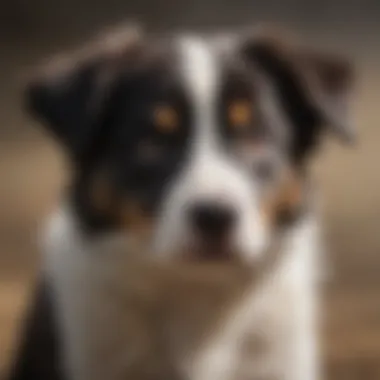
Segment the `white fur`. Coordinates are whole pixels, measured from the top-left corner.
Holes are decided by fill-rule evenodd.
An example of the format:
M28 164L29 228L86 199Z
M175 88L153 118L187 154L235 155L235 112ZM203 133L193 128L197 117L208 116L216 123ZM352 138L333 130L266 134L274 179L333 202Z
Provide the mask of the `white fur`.
M46 271L55 292L64 345L66 369L70 380L143 380L145 371L159 361L154 379L161 378L171 379L163 365L168 363L177 370L180 379L199 380L229 380L258 379L262 376L279 380L318 380L318 375L315 330L315 281L314 270L319 266L315 262L319 239L316 220L303 218L286 236L281 261L259 286L246 286L243 293L223 310L223 321L213 321L206 331L194 328L204 316L197 314L198 307L186 308L186 294L181 294L181 280L174 281L171 291L178 291L178 301L182 308L175 303L161 314L159 337L150 332L151 324L142 322L150 316L146 309L152 301L156 308L162 300L153 296L166 280L157 283L153 281L151 268L136 266L130 255L112 255L112 249L122 243L129 247L128 253L136 252L136 243L131 236L110 236L101 239L84 235L69 208L58 212L51 221L45 237ZM199 200L220 198L232 204L240 214L233 240L236 250L246 259L251 261L262 252L268 241L268 233L260 215L259 192L245 169L223 151L217 137L215 116L213 112L219 77L217 62L203 40L191 37L180 41L183 59L183 70L189 93L197 111L196 133L190 158L179 178L174 183L164 203L153 250L162 254L177 251L192 238L184 213L189 203ZM240 346L250 334L258 334L268 342L268 348L261 357L245 355ZM220 306L217 298L210 295L206 304L211 314ZM195 294L195 301L208 296L206 287ZM164 343L160 350L152 350L160 338ZM134 364L138 369L138 374L130 375Z
M259 202L259 190L251 179L251 174L247 172L245 167L239 166L237 162L223 150L218 139L216 115L216 105L220 81L220 72L216 57L209 45L202 38L188 37L180 40L179 45L183 63L182 70L196 118L195 123L196 133L193 143L189 161L178 179L174 183L163 207L162 218L157 236L157 250L165 255L178 251L185 245L190 245L194 239L186 218L186 210L191 203L199 201L218 199L234 207L238 213L239 218L234 232L233 243L233 249L246 259L251 261L261 253L268 241L268 233L263 222Z
M316 331L315 294L315 253L317 234L317 227L314 220L304 220L296 229L289 233L286 244L282 253L283 259L280 265L266 279L258 288L249 289L239 305L231 314L218 337L205 350L198 353L194 373L190 378L199 380L214 379L239 379L239 373L245 373L242 377L251 379L271 378L285 380L314 380L318 378L316 341L314 335ZM259 358L253 357L243 358L239 349L244 338L248 334L258 334L268 341L269 345L268 353Z
M281 380L316 380L318 372L315 334L315 257L318 240L317 223L312 219L305 219L288 234L280 262L259 286L246 287L236 302L222 311L223 321L217 329L201 330L203 335L191 328L199 323L194 309L195 318L187 315L180 309L167 310L167 320L161 317L160 322L163 326L162 338L166 346L166 358L179 372L180 377L192 380L257 379L263 376ZM52 285L55 292L66 354L66 368L72 380L122 380L128 372L128 365L142 361L139 365L140 375L153 361L150 351L154 347L156 335L152 335L152 341L143 347L150 326L136 326L137 321L143 321L150 312L144 310L144 297L158 285L152 282L151 271L135 266L128 255L112 255L112 248L121 243L117 237L103 241L84 238L69 211L62 211L53 218L46 236L47 262L47 274L53 278ZM246 337L255 334L267 341L268 347L262 356L248 356L240 349ZM182 297L180 280L174 287L179 299L186 297L186 292ZM194 297L207 297L207 286L204 293L198 292ZM191 340L186 334L187 330L193 331ZM211 295L209 301L212 306L216 302ZM141 299L128 304L128 297L133 300ZM208 312L214 311L210 305Z

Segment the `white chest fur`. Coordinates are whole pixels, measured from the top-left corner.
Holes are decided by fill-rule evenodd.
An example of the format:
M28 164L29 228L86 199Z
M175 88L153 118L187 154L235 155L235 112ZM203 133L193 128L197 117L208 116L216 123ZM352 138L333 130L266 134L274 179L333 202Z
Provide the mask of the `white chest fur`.
M53 219L48 232L47 247L47 274L52 277L65 346L67 369L71 380L162 380L220 380L239 379L317 380L315 340L315 300L314 289L318 233L315 221L305 220L289 234L280 263L261 283L252 282L247 268L212 272L207 269L195 273L189 268L165 268L144 264L132 257L120 254L120 250L112 250L109 246L118 244L117 239L99 243L85 241L68 214L61 213Z

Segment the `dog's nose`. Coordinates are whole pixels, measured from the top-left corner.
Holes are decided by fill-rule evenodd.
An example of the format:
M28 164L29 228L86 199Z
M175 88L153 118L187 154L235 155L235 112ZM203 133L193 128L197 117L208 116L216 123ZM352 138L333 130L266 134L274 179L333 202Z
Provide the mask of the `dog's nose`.
M203 201L205 202L194 203L189 209L190 222L195 231L207 238L218 238L230 232L236 219L236 210L232 207L226 204L218 202Z

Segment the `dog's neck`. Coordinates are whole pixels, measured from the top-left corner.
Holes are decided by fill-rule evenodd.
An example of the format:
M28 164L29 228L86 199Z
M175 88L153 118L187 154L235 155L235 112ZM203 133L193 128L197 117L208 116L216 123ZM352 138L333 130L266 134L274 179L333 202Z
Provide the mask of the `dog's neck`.
M284 233L279 260L259 284L253 281L249 266L213 272L206 268L193 271L190 267L186 268L150 265L145 261L137 260L120 249L130 242L118 235L97 239L84 233L69 208L56 214L50 224L46 240L48 256L46 261L48 274L53 277L64 336L69 370L81 379L109 378L109 373L116 369L104 365L103 353L110 349L115 356L134 357L138 361L124 371L140 371L149 366L160 366L156 370L164 374L171 371L179 371L192 379L217 378L209 372L213 360L219 358L214 371L220 371L220 355L233 356L241 336L246 336L262 315L261 309L276 307L268 313L272 316L278 312L284 317L283 311L277 309L284 300L283 291L310 292L314 269L315 251L318 242L317 233L318 225L312 214L306 215ZM138 373L134 378L138 379L144 374ZM172 372L168 378L175 378ZM143 337L150 337L146 342ZM141 341L145 342L142 348Z

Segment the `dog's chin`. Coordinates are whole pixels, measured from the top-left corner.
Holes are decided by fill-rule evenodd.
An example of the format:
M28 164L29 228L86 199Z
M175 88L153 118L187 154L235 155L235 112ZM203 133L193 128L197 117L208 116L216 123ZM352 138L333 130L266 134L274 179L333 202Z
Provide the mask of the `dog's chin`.
M252 247L234 245L226 239L223 239L215 241L201 241L188 243L175 251L172 255L168 255L172 260L191 263L193 264L208 265L248 265L256 260L251 258L259 257L261 252L254 252L247 250Z
M236 261L240 255L238 253L228 242L223 239L222 240L199 242L191 245L184 251L184 259L190 260L202 263L203 262L229 262Z
M242 234L238 236L226 236L225 238L211 239L203 239L192 234L183 234L179 233L175 236L167 236L163 239L162 235L156 235L154 240L152 256L159 261L174 261L207 263L214 262L225 263L238 262L246 265L255 264L265 251L268 243L267 234Z
M213 263L229 263L238 261L241 256L241 254L231 245L222 240L210 241L205 242L195 241L183 241L179 244L172 246L159 249L154 256L160 261L165 261L172 262L208 264Z

